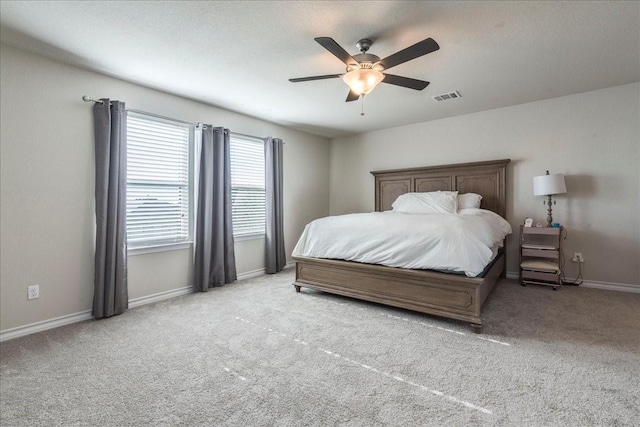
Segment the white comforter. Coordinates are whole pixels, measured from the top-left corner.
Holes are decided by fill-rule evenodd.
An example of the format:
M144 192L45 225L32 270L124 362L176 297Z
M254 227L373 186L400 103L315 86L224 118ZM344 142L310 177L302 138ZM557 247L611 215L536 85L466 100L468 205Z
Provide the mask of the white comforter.
M293 252L293 256L338 259L412 269L428 269L463 272L470 277L477 277L493 258L495 249L512 230L510 224L498 215L488 210L476 209L464 209L456 214L433 213L427 214L411 214L388 212L361 213L327 217L316 220L307 225Z

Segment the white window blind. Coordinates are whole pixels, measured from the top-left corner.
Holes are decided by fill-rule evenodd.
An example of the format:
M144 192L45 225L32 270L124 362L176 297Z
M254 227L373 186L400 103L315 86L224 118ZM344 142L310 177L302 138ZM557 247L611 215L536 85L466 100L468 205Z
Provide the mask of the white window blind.
M230 150L231 174L233 231L235 237L264 236L266 211L265 202L265 173L264 140L238 136L232 133L230 139L231 152Z
M126 222L128 244L131 248L182 242L189 240L189 210L190 205L189 194L189 147L191 130L189 125L134 113L129 113L127 120L127 217Z

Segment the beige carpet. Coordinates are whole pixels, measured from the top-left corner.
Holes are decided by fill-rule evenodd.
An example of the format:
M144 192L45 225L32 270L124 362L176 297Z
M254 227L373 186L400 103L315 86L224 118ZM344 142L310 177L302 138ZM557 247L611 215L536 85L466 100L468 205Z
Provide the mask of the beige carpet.
M0 426L357 426L490 425L519 426L637 426L640 419L640 295L564 286L556 292L539 286L522 287L506 279L497 285L484 307L484 334L474 335L466 324L308 290L295 294L292 269L279 274L239 282L205 293L197 293L129 310L125 314L106 320L84 322L2 343L0 347Z

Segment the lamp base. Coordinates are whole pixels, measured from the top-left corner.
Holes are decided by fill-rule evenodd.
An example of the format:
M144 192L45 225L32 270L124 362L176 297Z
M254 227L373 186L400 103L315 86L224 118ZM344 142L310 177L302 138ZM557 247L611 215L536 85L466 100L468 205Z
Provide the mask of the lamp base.
M548 199L547 204L548 207L547 212L547 227L551 227L553 226L552 209L552 196L550 195L548 195Z

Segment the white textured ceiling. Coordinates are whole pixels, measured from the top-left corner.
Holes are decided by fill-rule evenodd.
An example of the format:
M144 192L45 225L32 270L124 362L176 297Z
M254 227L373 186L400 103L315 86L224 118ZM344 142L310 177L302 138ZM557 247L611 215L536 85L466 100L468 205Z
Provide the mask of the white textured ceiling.
M72 2L2 1L0 5L1 41L83 67L238 112L329 137L397 126L523 103L640 81L640 3L635 1L537 2L424 1L420 2L382 1L228 2L164 1ZM392 73L432 82L421 92L381 83L364 101L365 117L360 117L360 102L344 103L349 88L339 79L290 84L287 78L342 73L345 66L312 39L319 36L330 36L352 55L358 53L354 43L365 37L375 41L370 52L383 58L430 36L440 44L440 50L393 68ZM430 96L457 90L463 95L460 99L436 103ZM104 93L86 93L95 97L110 97Z

